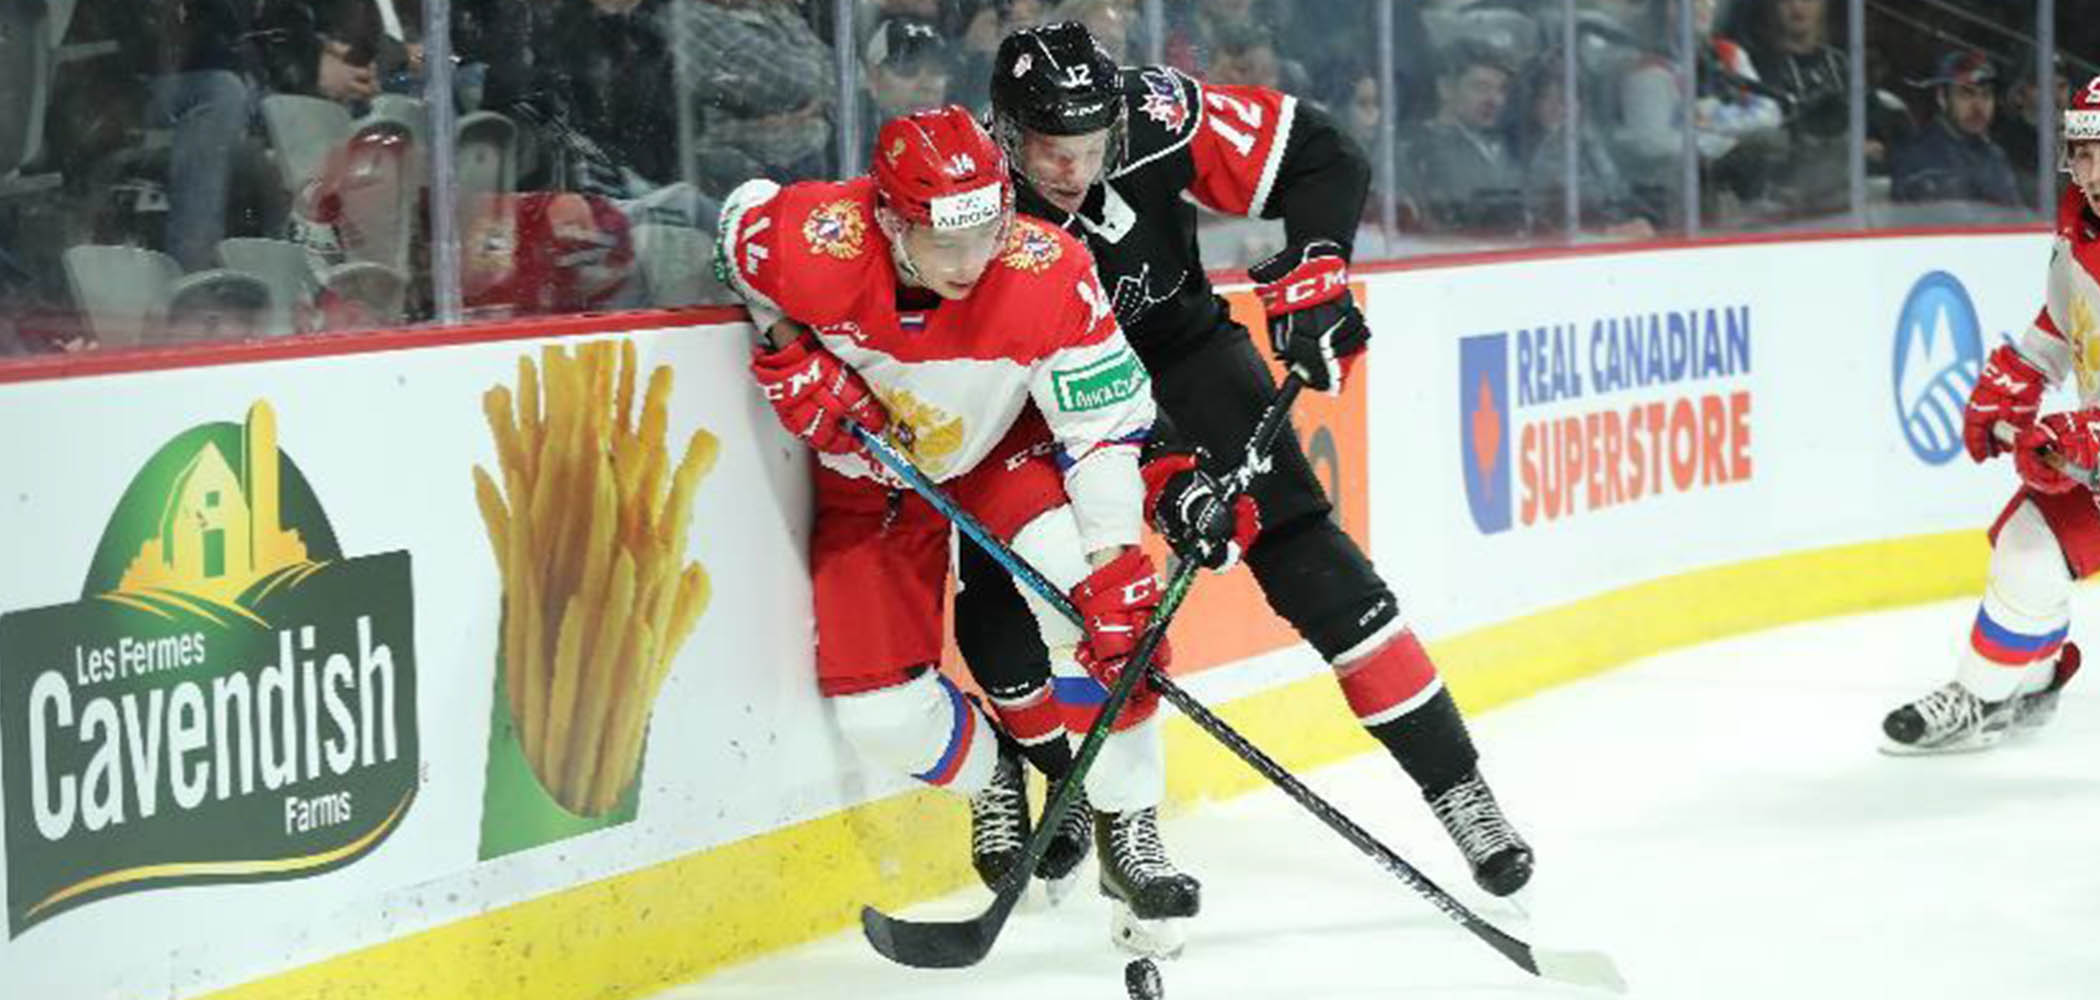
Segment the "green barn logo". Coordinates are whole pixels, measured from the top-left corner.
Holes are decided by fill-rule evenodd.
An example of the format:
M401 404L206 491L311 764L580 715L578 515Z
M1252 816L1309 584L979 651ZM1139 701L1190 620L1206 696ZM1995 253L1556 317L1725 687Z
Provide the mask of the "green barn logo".
M274 412L258 401L243 422L194 427L165 444L136 475L109 519L77 602L0 614L0 797L4 797L9 936L68 910L117 895L175 886L298 879L354 863L398 828L415 797L419 770L410 560L406 551L345 558L310 484L278 446Z

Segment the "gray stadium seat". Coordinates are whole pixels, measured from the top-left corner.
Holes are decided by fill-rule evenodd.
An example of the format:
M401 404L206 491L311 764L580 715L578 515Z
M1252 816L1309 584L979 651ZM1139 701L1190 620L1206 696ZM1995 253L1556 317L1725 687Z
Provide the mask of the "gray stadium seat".
M159 342L168 344L250 339L266 335L274 300L269 286L257 276L223 268L194 272L177 280L170 289L167 318Z
M387 93L373 97L370 111L362 118L353 123L352 132L358 131L374 122L394 122L406 127L412 138L415 162L419 169L415 175L422 179L427 172L426 160L432 128L430 111L425 101L404 95ZM428 183L426 177L418 183Z
M129 246L84 245L67 249L62 256L71 293L98 342L105 348L131 347L158 341L167 316L170 291L183 272L173 258L157 251Z
M383 325L399 324L404 319L407 282L403 272L370 261L355 261L334 266L322 275L323 284L330 292L361 305Z
M518 129L511 119L497 112L477 111L460 118L456 128L455 185L463 205L475 194L500 194L515 191Z
M722 290L712 273L711 233L690 227L658 224L638 224L631 228L638 276L643 287L638 306L663 307L691 306L717 301Z
M231 238L221 241L218 248L219 259L226 268L255 276L269 286L272 297L271 314L265 324L264 336L276 336L304 332L304 318L311 307L320 282L311 267L305 247L288 241L256 238Z
M367 120L350 138L343 184L336 190L343 207L337 227L345 260L376 262L402 274L408 271L410 242L414 234L421 171L411 133L404 123L388 120Z
M337 102L302 95L274 94L263 98L261 105L265 126L277 155L286 190L295 197L307 182L318 175L330 153L352 134L352 121L348 110Z

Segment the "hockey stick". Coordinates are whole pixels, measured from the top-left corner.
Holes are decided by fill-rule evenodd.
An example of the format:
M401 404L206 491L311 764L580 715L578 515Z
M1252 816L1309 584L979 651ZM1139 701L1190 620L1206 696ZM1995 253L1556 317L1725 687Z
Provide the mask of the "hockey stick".
M1151 667L1152 656L1192 584L1200 564L1185 560L1176 567L1152 620L1080 746L1066 775L1057 783L1023 851L987 909L975 917L948 921L913 921L894 917L870 906L862 908L863 933L878 952L903 965L925 968L952 968L973 965L988 954L1021 895L1110 731L1110 726L1143 676L1160 677ZM879 436L854 424L854 432L878 461L895 473L1010 572L1075 625L1083 625L1082 617L1068 597L958 505L910 461ZM1286 423L1287 412L1303 384L1292 375L1277 393L1249 441L1246 460L1227 478L1227 503L1268 466L1264 454Z
M2091 490L2100 491L2100 472L2071 463L2060 454L2052 450L2045 450L2040 453L2045 462L2081 485ZM1999 442L2009 447L2016 445L2020 431L2016 426L2006 421L1998 421L1993 424L1993 433Z
M1603 952L1553 950L1534 947L1488 923L1299 780L1160 671L1150 670L1148 655L1141 660L1153 686L1194 723L1447 916L1528 973L1551 980L1623 993L1627 987L1613 960ZM1039 852L1032 848L1015 874L988 912L975 920L941 924L915 924L890 918L870 908L863 911L864 930L880 952L906 965L972 964L987 953ZM1249 442L1246 457L1225 483L1229 494L1238 495L1267 464L1266 454L1301 384L1294 376L1288 378ZM1077 624L1079 616L1064 595L963 513L956 511L957 523L1017 577ZM1181 563L1153 631L1158 632L1179 602L1194 563ZM1121 678L1101 718L1109 718L1121 706L1128 676ZM953 962L916 962L902 956L909 952L914 957L954 958ZM1049 806L1039 833L1054 824ZM1080 759L1090 762L1087 744L1082 745ZM900 933L914 938L908 944L900 940ZM1098 718L1090 742L1102 726ZM1140 645L1140 654L1149 653L1149 645Z
M1554 981L1624 993L1627 987L1613 960L1602 952L1586 950L1565 951L1534 947L1482 919L1263 752L1164 674L1153 672L1152 685L1195 724L1277 786L1287 795L1453 920L1528 973Z

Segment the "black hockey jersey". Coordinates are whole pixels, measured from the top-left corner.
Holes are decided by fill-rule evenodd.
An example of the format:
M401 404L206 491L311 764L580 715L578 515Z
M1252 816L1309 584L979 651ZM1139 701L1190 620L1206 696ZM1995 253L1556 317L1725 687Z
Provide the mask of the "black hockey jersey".
M1197 209L1191 200L1226 214L1284 219L1290 242L1326 237L1349 249L1368 190L1369 167L1360 149L1323 113L1289 95L1259 87L1206 85L1172 68L1153 66L1121 70L1129 123L1124 153L1089 193L1075 216L1058 208L1021 182L1017 202L1020 211L1062 226L1086 241L1122 326L1143 360L1153 368L1199 345L1222 323L1225 309L1205 275L1196 240Z

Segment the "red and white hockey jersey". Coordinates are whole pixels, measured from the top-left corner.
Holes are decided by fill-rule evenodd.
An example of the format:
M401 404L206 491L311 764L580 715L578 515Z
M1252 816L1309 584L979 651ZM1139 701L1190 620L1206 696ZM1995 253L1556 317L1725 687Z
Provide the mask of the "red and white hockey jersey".
M1148 373L1123 336L1084 245L1055 227L1017 216L1004 245L968 297L919 310L901 309L891 247L874 220L876 189L870 178L842 182L804 182L784 188L756 180L733 191L725 203L717 252L722 275L750 304L758 322L769 310L810 327L825 347L859 372L893 417L893 439L935 481L951 479L974 468L1002 438L1031 401L1053 432L1066 487L1088 552L1138 543L1142 487L1136 455L1155 418ZM882 478L870 459L824 454L824 465L846 476Z
M2052 386L2075 376L2081 407L2100 406L2100 222L2089 209L2084 195L2074 186L2067 186L2059 205L2055 243L2049 267L2046 303L2018 345L2021 353L2040 368Z

